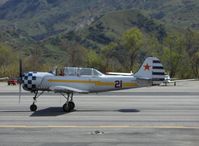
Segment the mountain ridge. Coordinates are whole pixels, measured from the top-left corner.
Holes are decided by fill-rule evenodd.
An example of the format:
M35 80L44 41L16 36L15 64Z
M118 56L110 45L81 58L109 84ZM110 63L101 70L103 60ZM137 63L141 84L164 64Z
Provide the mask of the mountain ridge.
M162 2L161 0L151 1L150 2L143 0L88 0L84 1L80 0L55 0L57 1L49 0L9 0L0 7L0 27L5 25L12 26L24 31L31 36L34 40L41 40L47 38L52 35L57 34L64 32L76 31L90 25L93 22L99 18L100 16L111 12L125 10L136 9L145 14L153 19L156 19L166 25L170 25L184 28L186 27L190 27L194 29L198 29L199 27L198 21L199 17L197 17L199 13L199 2L196 0L187 1L185 0L170 0ZM190 17L193 13L197 15L194 18ZM188 12L190 8L192 12Z
M104 71L108 70L123 71L129 71L129 68L136 69L143 58L147 56L157 56L163 61L166 70L172 71L172 76L176 75L183 78L197 76L198 66L194 64L197 60L198 52L199 24L199 1L197 0L139 0L10 0L6 1L0 0L0 46L2 58L0 68L5 69L0 75L7 75L5 74L17 75L17 62L18 56L22 56L25 63L25 70L48 70L57 65L62 66L78 66L95 67ZM132 58L135 59L135 66L131 66ZM4 57L6 53L10 55L9 59ZM136 50L134 58L131 56ZM132 36L129 41L128 36Z

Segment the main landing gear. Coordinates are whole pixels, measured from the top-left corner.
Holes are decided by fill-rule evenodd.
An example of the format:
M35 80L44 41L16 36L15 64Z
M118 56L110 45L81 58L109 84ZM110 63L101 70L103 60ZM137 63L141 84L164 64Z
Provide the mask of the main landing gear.
M63 106L63 111L66 112L72 112L70 111L74 110L75 106L75 103L73 101L73 93L71 92L72 93L59 93L67 99L67 100L65 104ZM33 103L34 104L30 105L30 110L34 112L35 111L37 110L37 105L35 103L37 102L37 98L44 93L44 91L40 93L38 91L34 91L35 96L33 98ZM67 94L67 96L65 95Z
M73 101L73 93L67 93L67 96L64 96L66 95L62 93L61 95L65 97L67 100L65 104L63 106L63 111L68 112L72 111L72 109L73 111L75 107L75 103Z

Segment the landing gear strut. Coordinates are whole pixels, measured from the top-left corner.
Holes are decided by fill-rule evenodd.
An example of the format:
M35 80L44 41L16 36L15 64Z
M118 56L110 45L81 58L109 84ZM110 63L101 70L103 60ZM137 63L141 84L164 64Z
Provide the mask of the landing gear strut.
M43 92L39 93L38 91L34 91L35 96L33 98L33 103L34 104L30 105L30 110L32 111L36 111L37 109L37 105L35 103L37 102L37 98L45 92Z
M73 110L74 110L75 106L75 103L73 101L73 93L71 92L72 93L67 93L67 97L65 93L61 93L62 97L63 96L68 100L66 102L63 106L63 111L68 112L69 112ZM33 98L33 103L34 104L30 105L30 110L34 112L35 111L37 110L37 105L35 103L37 102L37 98L43 94L44 92L43 90L40 94L38 91L34 91L35 96Z
M63 111L68 112L72 111L72 109L73 111L75 107L75 103L73 101L73 93L67 93L67 96L64 96L66 95L62 93L61 95L65 97L67 100L65 104L63 106Z

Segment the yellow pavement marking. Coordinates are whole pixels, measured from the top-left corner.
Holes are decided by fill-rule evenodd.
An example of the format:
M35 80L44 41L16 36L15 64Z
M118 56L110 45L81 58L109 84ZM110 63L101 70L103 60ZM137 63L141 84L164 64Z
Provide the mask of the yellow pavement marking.
M0 125L0 128L28 128L26 129L31 128L29 129L34 128L67 128L65 129L70 128L81 128L85 129L92 128L110 128L108 129L115 128L129 128L133 129L131 128L140 129L199 129L199 127L195 126L171 126L167 125L159 126L160 125L154 126L148 126L140 125L136 126L135 124L135 126L127 125L112 125L114 126L108 125L90 125L92 126L86 125L78 125L80 126L76 125Z

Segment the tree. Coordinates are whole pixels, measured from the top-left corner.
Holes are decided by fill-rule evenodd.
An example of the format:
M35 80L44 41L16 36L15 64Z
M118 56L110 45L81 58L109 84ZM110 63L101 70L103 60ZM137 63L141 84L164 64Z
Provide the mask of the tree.
M69 66L83 66L85 63L86 53L86 49L79 44L75 42L71 42L73 43L64 40L61 44L62 50L66 51L65 52L65 57L63 59L64 65Z
M176 33L171 33L173 34L169 34L164 40L163 54L162 55L163 62L165 62L165 65L166 67L169 71L170 76L173 77L175 76L182 60L184 56L184 49L185 51L184 43L184 39L181 35Z
M109 70L110 69L110 65L112 64L110 64L113 57L113 52L116 47L117 49L117 44L113 42L107 45L103 48L102 48L101 52L103 59L103 60L105 63L105 70Z
M1 51L0 56L0 77L9 76L9 77L14 76L16 75L18 70L16 70L17 62L17 58L16 53L17 55L16 51L14 54L12 50L9 46L2 44L0 44L0 53Z
M199 49L199 32L193 32L191 29L187 29L185 35L185 40L186 50L189 56L191 65L192 71L195 77L199 77L199 64L198 60L199 54L198 55Z
M97 68L98 69L103 70L103 64L102 59L96 52L92 50L88 50L86 54L86 63L87 67Z
M130 64L129 70L133 69L136 59L136 58L141 47L143 43L143 35L141 31L137 28L133 28L123 34L121 41L121 43L126 50L128 51Z
M198 51L194 53L191 59L192 69L194 74L198 79L199 77L199 51Z
M26 64L23 65L25 65L25 69L34 71L38 71L40 70L43 63L42 56L43 52L42 52L41 48L33 47L35 48L31 48L30 51L30 53L28 57L26 58L27 60L26 59Z
M163 53L163 46L154 35L149 35L149 36L145 38L145 41L143 47L144 50L147 55L148 56L152 56L161 57Z

